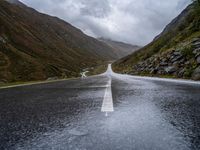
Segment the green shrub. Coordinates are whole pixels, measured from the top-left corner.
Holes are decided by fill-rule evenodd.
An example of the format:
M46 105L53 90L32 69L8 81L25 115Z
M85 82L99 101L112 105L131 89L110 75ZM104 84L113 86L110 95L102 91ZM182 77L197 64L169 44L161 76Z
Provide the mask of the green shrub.
M193 72L193 68L187 68L184 74L184 77L189 78L191 77Z

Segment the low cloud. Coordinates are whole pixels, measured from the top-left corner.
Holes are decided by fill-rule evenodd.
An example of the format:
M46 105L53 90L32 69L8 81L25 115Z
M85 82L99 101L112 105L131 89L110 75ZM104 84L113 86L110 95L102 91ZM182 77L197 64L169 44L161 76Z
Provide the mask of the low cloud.
M160 33L166 25L184 9L190 2L190 0L138 0L74 0L19 0L41 12L60 17L75 26L79 28L84 32L89 35L95 37L102 37L109 38L115 40L122 41L133 44L144 45L151 41L154 37Z

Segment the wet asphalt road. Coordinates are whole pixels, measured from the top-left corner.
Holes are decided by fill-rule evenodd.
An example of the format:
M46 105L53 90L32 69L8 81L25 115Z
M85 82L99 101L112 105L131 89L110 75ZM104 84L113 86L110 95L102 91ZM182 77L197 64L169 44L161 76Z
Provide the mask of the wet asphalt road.
M162 80L151 78L142 78L125 75L115 74L111 70L104 74L84 79L79 79L19 87L4 89L0 89L0 149L19 150L23 149L27 150L31 149L36 150L40 149L49 150L53 149L58 150L200 150L200 84L171 80ZM114 111L109 113L106 118L105 112L101 112L102 102L103 102L107 85L109 79L111 79L111 88Z

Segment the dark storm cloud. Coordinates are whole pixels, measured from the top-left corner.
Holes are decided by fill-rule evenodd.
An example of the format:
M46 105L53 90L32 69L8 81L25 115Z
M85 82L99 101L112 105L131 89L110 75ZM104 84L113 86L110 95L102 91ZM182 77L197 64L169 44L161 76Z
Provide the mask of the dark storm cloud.
M57 16L63 19L77 27L81 29L87 34L96 37L104 37L109 38L114 40L118 40L134 44L144 45L151 41L154 37L162 31L165 26L187 6L190 2L190 0L21 0L21 1L34 8L40 11L48 14Z

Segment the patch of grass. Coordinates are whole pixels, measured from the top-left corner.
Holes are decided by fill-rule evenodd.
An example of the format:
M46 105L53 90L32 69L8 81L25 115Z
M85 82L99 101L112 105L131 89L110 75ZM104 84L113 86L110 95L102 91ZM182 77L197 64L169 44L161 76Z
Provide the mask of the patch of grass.
M183 56L189 59L194 57L194 53L193 55L192 49L193 49L191 45L189 45L185 47L184 46L181 50L181 54L182 52Z
M192 68L187 68L184 74L184 77L189 78L192 76L193 70Z
M172 78L176 79L178 78L174 75L160 75L147 73L140 73L139 76L145 76L150 77L154 77L167 78Z
M106 64L102 64L104 65L100 65L96 66L89 70L89 73L86 75L92 76L93 75L97 75L103 73L107 70L107 66L109 65Z
M191 61L191 64L187 66L185 71L184 76L185 78L189 78L193 76L192 75L194 71L197 66L197 64L194 60L192 63Z

